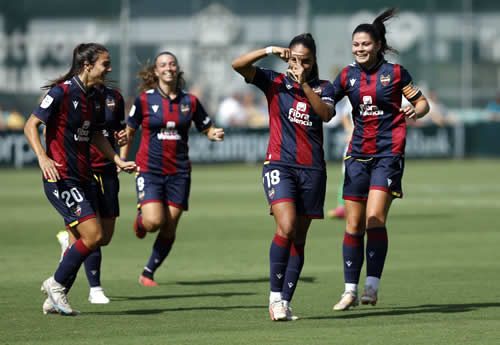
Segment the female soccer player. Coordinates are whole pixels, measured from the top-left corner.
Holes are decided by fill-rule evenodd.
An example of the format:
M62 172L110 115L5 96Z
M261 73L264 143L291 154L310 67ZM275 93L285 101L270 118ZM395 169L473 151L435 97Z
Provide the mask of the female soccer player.
M354 130L345 159L345 175L343 193L346 211L346 230L343 243L343 253L345 290L340 301L334 305L333 310L345 310L358 304L358 284L364 257L364 234L367 233L366 255L367 265L367 276L364 293L361 298L361 303L375 305L377 301L378 289L388 247L386 221L392 199L402 197L402 178L404 167L404 157L406 130L405 117L414 119L423 117L429 110L428 102L419 89L414 86L410 74L400 65L387 62L383 55L388 51L394 51L388 44L385 37L386 31L384 22L393 17L395 11L393 7L379 15L372 24L362 24L356 27L352 35L352 52L356 62L344 68L337 77L334 84L336 102L345 96L349 97L353 110ZM413 106L401 107L402 94Z
M74 50L72 65L68 73L45 86L50 89L40 105L27 121L24 131L30 145L37 156L42 173L45 192L48 199L63 217L66 225L79 239L70 247L60 263L54 275L45 280L42 285L42 289L47 295L52 307L62 314L72 315L73 311L67 299L65 286L71 283L81 264L101 244L103 236L102 228L97 218L94 206L95 196L90 184L90 142L94 145L119 167L127 171L134 171L136 162L125 162L120 159L102 133L97 130L96 107L97 100L93 87L98 84L103 84L107 75L111 70L109 53L105 47L96 43L78 44ZM46 126L46 150L42 147L38 128L44 122Z
M100 245L105 246L109 244L113 235L115 226L115 220L119 215L119 202L118 198L119 182L116 165L105 157L95 146L91 144L91 161L92 179L91 183L97 197L97 211L100 218L103 234L103 238ZM118 143L121 147L127 143L127 137L124 129L124 103L123 98L119 91L104 85L96 85L96 92L97 100L96 109L99 114L100 121L104 128L102 132L114 149ZM104 293L100 279L102 256L100 247L87 257L84 263L85 270L90 287L89 302L95 304L106 304L110 302L109 298ZM78 239L70 232L62 231L57 234L63 255L68 247ZM44 313L56 312L47 299L43 309ZM66 288L66 295L69 291L70 283Z
M136 157L137 163L136 188L139 210L134 225L137 238L144 238L147 232L154 232L159 230L150 259L139 278L139 283L144 286L158 286L154 279L154 273L170 252L175 239L177 226L183 211L187 210L191 179L191 166L188 156L188 133L192 123L212 141L223 141L225 131L221 128L215 128L200 102L195 96L184 91L184 80L177 59L173 53L165 51L156 56L152 65L147 65L137 74L142 80L139 88L142 93L138 96L130 112L127 123L128 144L124 146L124 158L128 155L136 131L142 124L142 134L140 146Z
M312 218L323 218L323 210L326 186L326 173L323 146L322 122L327 122L334 116L333 97L333 86L327 81L319 80L315 41L310 33L295 36L287 48L272 46L247 53L235 59L232 64L233 68L244 77L246 82L253 84L263 91L267 98L270 118L270 138L263 170L263 181L264 189L276 223L276 233L271 244L270 253L270 291L269 308L271 321L298 319L291 314L290 303L299 278L304 261L304 250L307 232ZM254 63L268 55L276 55L289 64L286 74L256 67Z

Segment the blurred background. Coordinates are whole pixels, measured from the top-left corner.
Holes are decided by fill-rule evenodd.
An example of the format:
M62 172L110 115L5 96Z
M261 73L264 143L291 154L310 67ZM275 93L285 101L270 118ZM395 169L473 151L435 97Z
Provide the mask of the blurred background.
M238 1L222 0L189 0L179 1L145 0L72 1L54 0L41 3L35 0L4 1L0 10L0 167L21 167L37 163L22 133L23 122L37 106L42 93L40 86L66 72L70 66L73 48L79 43L92 41L102 43L110 50L113 70L111 77L122 92L129 107L138 93L136 75L142 65L161 51L168 50L176 54L186 79L188 91L197 95L218 126L227 128L226 144L222 145L209 145L194 132L190 139L190 155L193 162L258 162L263 160L267 146L268 130L267 108L262 93L254 87L246 84L240 76L231 69L231 61L243 52L272 45L286 46L295 35L304 32L312 32L318 47L318 61L321 79L333 80L340 69L353 61L350 44L352 31L359 23L370 22L383 10L395 4L387 1L269 0ZM388 42L401 53L387 56L388 61L404 64L431 103L431 113L419 123L408 123L407 156L427 158L500 157L500 146L495 144L500 128L500 2L491 0L429 0L415 1L399 0L399 16L388 23ZM338 118L325 126L325 149L328 160L338 160L342 155L345 137L341 116L350 112L340 107ZM277 58L269 57L262 60L260 65L284 72L287 66Z

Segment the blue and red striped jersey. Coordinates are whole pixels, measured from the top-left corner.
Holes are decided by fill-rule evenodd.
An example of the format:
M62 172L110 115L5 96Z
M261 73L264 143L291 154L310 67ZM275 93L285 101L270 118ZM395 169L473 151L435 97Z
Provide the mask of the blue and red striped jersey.
M212 126L212 121L196 97L183 91L179 91L175 99L170 99L161 89L157 88L140 93L130 111L127 123L129 127L136 129L142 125L142 134L140 146L136 158L137 170L141 172L148 172L166 175L171 175L181 172L191 172L191 165L188 155L188 133L193 121L198 131L203 132Z
M102 128L103 135L108 139L112 147L116 149L116 144L114 136L114 133L123 129L125 125L124 106L124 101L122 95L117 90L103 85L99 90L96 90L96 117L97 121ZM91 166L93 171L100 172L106 167L113 164L115 163L109 160L93 145L91 145Z
M59 173L63 179L69 179L86 182L90 179L90 142L95 126L95 95L94 90L86 90L78 76L74 77L50 89L37 109L33 112L46 126L46 150L48 157L62 165L57 167Z
M303 168L324 169L325 165L323 145L323 121L315 112L299 84L283 74L270 70L257 67L255 77L251 82L264 92L267 98L270 122L270 135L266 157L266 161L291 166ZM334 101L333 85L327 81L316 79L308 83L314 92L320 96L323 101L333 105Z
M403 155L405 150L406 132L405 116L400 110L403 95L413 104L423 96L420 90L414 86L410 74L401 65L389 63L382 60L368 72L356 63L349 65L342 70L334 81L335 101L340 101L344 96L348 97L352 106L352 113L354 129L347 153L348 156L371 157L377 157Z

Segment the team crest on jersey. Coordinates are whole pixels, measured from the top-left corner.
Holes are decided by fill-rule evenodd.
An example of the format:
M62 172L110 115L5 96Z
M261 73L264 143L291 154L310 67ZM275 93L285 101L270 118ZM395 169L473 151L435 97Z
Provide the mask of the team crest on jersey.
M312 88L313 92L319 95L320 93L321 95L321 87L317 86L319 87Z
M380 77L380 81L383 86L388 86L391 81L391 76L389 75L386 76L382 75Z
M273 188L271 188L268 193L268 197L271 199L273 199L275 195L275 189Z
M110 111L113 111L115 107L115 103L114 99L106 99L106 105Z
M73 209L73 213L77 216L80 216L82 212L81 206L80 205L76 205Z
M190 106L188 105L181 105L180 110L181 108L181 112L185 115L190 111Z

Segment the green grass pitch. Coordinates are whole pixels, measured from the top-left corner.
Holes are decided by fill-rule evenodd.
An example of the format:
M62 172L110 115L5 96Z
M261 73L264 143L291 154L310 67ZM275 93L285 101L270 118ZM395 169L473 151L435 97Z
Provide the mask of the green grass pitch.
M42 281L56 270L60 252L55 235L62 227L61 218L44 197L39 169L0 170L0 344L90 344L150 345L157 344L285 344L289 345L336 344L388 345L429 344L499 344L500 338L500 160L434 161L409 160L403 180L405 198L394 202L388 222L389 252L376 307L362 306L346 312L332 312L332 305L338 300L343 289L341 250L344 228L343 221L329 219L313 221L306 248L306 261L293 303L294 313L302 319L296 322L272 323L267 310L268 292L268 252L274 229L261 184L261 165L194 165L189 211L181 219L176 243L170 255L155 276L160 285L157 289L138 286L137 279L150 254L154 234L143 240L135 239L132 228L135 211L135 193L132 176L121 176L121 213L112 244L103 249L102 280L106 293L113 301L107 305L92 305L87 301L88 286L83 268L69 296L72 307L83 312L81 316L42 315L41 308L44 298L39 290ZM339 164L329 164L326 210L334 206L341 173Z

